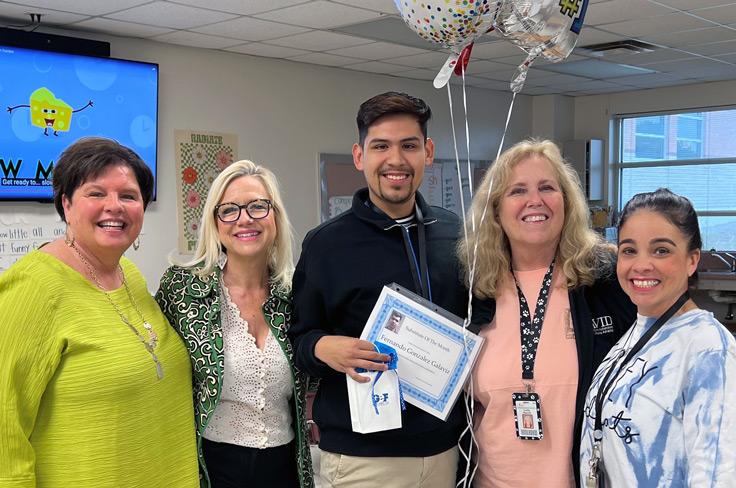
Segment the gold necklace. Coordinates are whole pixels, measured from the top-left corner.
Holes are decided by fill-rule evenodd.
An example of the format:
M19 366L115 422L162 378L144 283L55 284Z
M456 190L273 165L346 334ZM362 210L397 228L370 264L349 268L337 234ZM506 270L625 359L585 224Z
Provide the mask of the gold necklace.
M104 289L98 278L93 266L82 254L72 241L66 243L85 266L90 276L96 285L103 293L115 311L119 316L122 322L130 328L141 342L146 350L151 355L156 367L156 373L159 380L163 378L164 374L163 367L154 350L158 344L158 338L157 334L150 323L146 321L128 286L122 267L118 263L118 269L127 295L135 310L143 323L143 327L147 331L149 339L147 341L135 326L134 327L128 318L113 300L108 291Z

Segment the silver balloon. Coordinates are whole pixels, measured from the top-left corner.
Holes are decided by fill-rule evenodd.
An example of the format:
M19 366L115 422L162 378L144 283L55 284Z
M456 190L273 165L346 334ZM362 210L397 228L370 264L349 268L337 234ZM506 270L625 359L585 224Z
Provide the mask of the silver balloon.
M523 85L529 67L537 57L542 56L552 62L559 62L567 58L575 46L580 32L588 5L588 0L503 0L496 16L496 30L508 40L529 54L524 63L520 66L512 86L512 90L519 91Z

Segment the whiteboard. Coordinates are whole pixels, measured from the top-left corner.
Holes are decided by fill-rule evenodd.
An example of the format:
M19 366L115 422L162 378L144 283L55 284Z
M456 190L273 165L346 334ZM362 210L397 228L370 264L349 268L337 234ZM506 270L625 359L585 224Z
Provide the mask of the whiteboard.
M0 211L0 274L11 265L30 251L37 249L43 244L51 241L65 234L66 225L56 213L42 212L22 212L4 213Z

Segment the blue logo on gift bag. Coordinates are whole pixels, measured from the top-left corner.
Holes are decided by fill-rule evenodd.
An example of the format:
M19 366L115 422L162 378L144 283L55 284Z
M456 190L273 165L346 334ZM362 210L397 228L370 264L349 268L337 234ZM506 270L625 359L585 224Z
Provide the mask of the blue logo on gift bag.
M384 405L388 403L389 401L389 393L377 394L373 393L373 405L375 406Z
M392 370L397 376L398 359L398 355L393 347L392 347L380 342L375 342L374 344L375 350L379 353L388 355L390 358L387 364L388 368L387 372ZM372 402L376 415L380 415L378 408L378 406L387 404L389 400L389 393L377 394L375 392L375 386L384 371L379 371L375 377L372 384ZM406 410L401 383L398 382L399 393L401 408L402 410Z

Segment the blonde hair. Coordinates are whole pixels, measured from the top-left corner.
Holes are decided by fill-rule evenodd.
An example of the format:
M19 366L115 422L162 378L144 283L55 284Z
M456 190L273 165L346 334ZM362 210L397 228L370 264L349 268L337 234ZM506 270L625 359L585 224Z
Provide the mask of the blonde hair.
M557 145L549 140L527 139L504 151L486 173L475 194L467 218L468 223L475 217L475 232L468 226L468 237L458 245L458 254L464 269L465 279L469 283L470 267L474 258L472 251L476 250L473 292L476 296L494 298L507 279L511 261L511 252L508 240L497 218L500 201L510 182L515 166L523 160L535 156L549 160L563 196L564 206L564 221L556 255L556 268L562 272L569 288L591 284L602 271L611 269L612 257L610 249L598 234L591 229L588 207L576 172L563 158ZM484 220L480 222L487 200L488 206Z
M248 176L258 179L263 185L271 201L277 230L275 242L269 252L269 260L268 265L271 278L285 290L290 290L293 271L292 228L281 197L276 177L271 171L248 160L242 160L230 164L215 178L209 191L204 205L197 245L192 259L179 265L186 267L200 267L194 272L203 279L215 269L222 247L218 234L215 210L227 188L234 180Z

